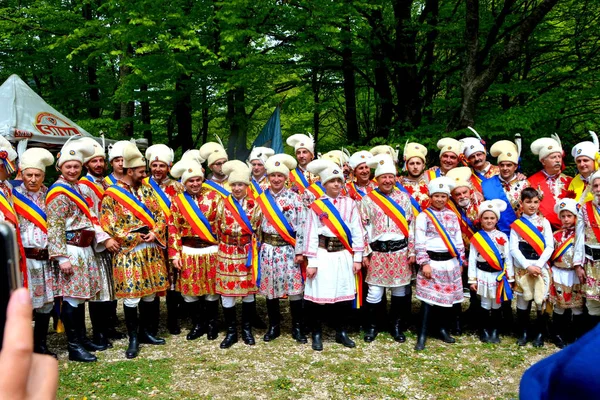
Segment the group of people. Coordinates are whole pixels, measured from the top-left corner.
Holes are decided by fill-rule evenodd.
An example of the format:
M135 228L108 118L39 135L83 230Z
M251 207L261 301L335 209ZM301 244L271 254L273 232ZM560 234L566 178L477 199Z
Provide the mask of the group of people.
M116 330L117 299L122 299L128 342L126 358L137 357L141 344L166 344L158 335L160 297L166 297L168 331L178 335L180 308L185 307L193 323L186 339L218 339L220 299L226 333L219 347L229 348L241 338L246 345L255 345L253 328L262 322L256 312L255 295L265 296L269 321L263 338L267 343L281 336L281 299L289 300L292 338L299 343L311 342L313 350L323 350L322 324L329 323L336 329L335 341L349 348L356 346L347 331L353 308L363 308L361 319L365 342L373 342L381 329L381 309L386 306L386 288L390 293L390 335L402 344L411 314L414 281L416 299L421 301L416 350L424 350L428 333L452 344L460 331L464 287L470 290L470 309L482 342L498 344L504 325L513 323L513 297L516 301L517 317L515 330L519 345L543 346L549 317L552 313L552 339L560 348L600 321L600 183L598 138L577 144L571 151L579 172L575 179L562 174L564 151L558 136L534 140L530 150L538 156L543 169L528 178L519 172L521 139L498 141L488 150L476 131L474 137L438 140L439 165L426 170L428 148L418 143L406 143L401 158L393 147L383 145L351 154L337 149L316 157L311 135L295 134L286 139L295 157L264 147L253 148L247 161L230 160L222 144L210 142L187 152L175 163L173 150L162 144L152 145L142 154L133 141L118 141L106 149L92 138L70 139L55 157L45 149L29 148L18 157L11 144L0 136L0 218L15 226L19 242L24 283L29 289L35 311L34 348L37 353L52 355L46 341L50 315L56 298L61 298L60 316L66 331L70 361L95 362L94 352L112 347L111 340L124 337ZM44 187L45 169L55 164L61 176L48 188ZM93 330L91 338L86 335L86 302ZM241 329L238 333L236 301L241 298ZM10 175L18 171L19 180L9 184ZM530 328L531 306L538 314ZM487 161L488 154L497 159L497 166ZM113 172L105 176L108 161Z

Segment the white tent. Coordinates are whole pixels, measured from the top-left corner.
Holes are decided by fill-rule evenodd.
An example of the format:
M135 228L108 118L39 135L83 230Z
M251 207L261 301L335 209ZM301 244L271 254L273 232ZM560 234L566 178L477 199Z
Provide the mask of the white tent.
M94 137L85 130L49 105L18 76L13 74L0 86L0 134L13 143L24 141L37 142L36 146L59 147L72 136L83 136ZM138 147L147 148L147 142L144 138L136 140ZM94 138L98 141L102 144L101 138ZM107 144L115 141L106 140ZM26 147L21 144L18 148Z

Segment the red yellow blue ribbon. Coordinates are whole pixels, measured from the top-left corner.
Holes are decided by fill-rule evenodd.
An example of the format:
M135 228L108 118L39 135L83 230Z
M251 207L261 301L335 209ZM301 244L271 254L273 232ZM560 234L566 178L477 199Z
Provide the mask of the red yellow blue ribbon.
M218 241L212 230L210 223L201 211L193 197L186 192L180 194L174 199L186 221L189 223L194 233L204 241L216 244L219 242Z
M203 183L203 187L213 190L220 194L223 198L227 198L230 194L230 192L228 191L223 187L215 182L211 180L205 180Z
M475 227L473 223L463 210L457 206L452 198L450 198L447 203L447 207L457 215L461 229L461 232L466 235L470 239L474 235L475 231Z
M444 227L438 219L430 209L425 209L423 212L430 218L432 222L434 227L440 236L445 246L449 252L452 256L458 258L459 263L461 263L460 256L459 258L459 253L448 233Z
M105 195L110 197L138 218L143 224L153 230L156 224L153 213L146 207L146 205L130 192L121 186L113 185L106 190Z
M169 197L156 181L152 177L144 178L144 183L150 186L154 191L155 197L164 214L168 217L172 215L170 209L171 205L171 201Z
M105 190L104 189L101 185L96 183L94 178L90 175L86 175L79 180L79 183L84 185L90 188L100 200L103 198Z
M355 309L359 309L362 307L363 303L363 295L362 270L359 270L355 275L355 284L356 296L354 301L353 306Z
M405 237L409 237L409 230L405 212L399 204L390 197L379 190L381 189L375 189L368 194L368 195L384 212L398 227L402 232Z
M117 179L113 174L112 172L111 174L110 174L104 178L104 182L108 185L106 186L111 186L116 184L118 180Z
M20 257L19 262L20 269L23 276L23 283L24 287L28 287L27 270L26 258L22 241L20 233L20 227L18 221L17 215L13 206L9 200L0 189L0 212L2 212L7 221L11 222L15 228L16 234L16 238L19 250Z
M13 193L14 205L14 209L17 214L31 222L43 232L47 234L47 216L45 212L36 204L32 200L15 190Z
M499 272L498 276L495 278L498 283L496 294L496 302L499 304L505 301L512 300L513 297L511 288L506 275L506 266L497 246L486 231L482 230L474 234L471 239L471 243L491 267Z
M251 180L251 185L248 187L250 188L249 193L251 194L252 198L257 199L263 192L263 190L258 182L253 178Z
M317 199L321 197L325 194L325 190L320 182L316 182L308 186L307 190L313 194Z
M303 172L298 166L294 170L290 171L289 177L292 182L297 186L300 194L304 193L304 192L309 186L310 185Z
M76 190L70 186L57 182L49 188L46 198L46 204L48 204L58 196L63 195L70 199L83 213L93 224L97 224L97 218L91 215L91 211L86 201L79 191Z
M347 250L352 253L352 238L350 230L346 223L343 220L339 212L331 202L327 199L317 199L309 206L319 217L322 222L341 242L346 249Z
M590 221L591 226L597 241L600 242L600 214L598 210L598 207L593 204L593 201L589 200L585 205L588 217Z
M396 187L403 192L409 195L409 196L411 203L413 213L415 217L420 213L422 212L422 208L418 202L408 191L400 182L396 182Z
M265 190L256 200L259 205L263 214L271 225L275 228L281 237L288 243L294 247L296 243L296 234L292 227L287 220L285 216L275 200L269 190Z
M356 197L354 198L362 199L367 193L361 190L357 187L355 182L350 182L347 184L348 190L349 194L350 192L351 197Z
M551 261L556 261L560 260L563 255L574 245L574 239L575 235L574 233L568 237L561 245L555 248L551 257Z
M531 245L538 255L541 256L546 246L545 240L541 232L529 221L522 217L514 221L509 227L514 230L530 245Z
M440 177L441 177L441 171L439 168L434 170L429 170L425 171L425 174L428 179L429 182L434 179Z

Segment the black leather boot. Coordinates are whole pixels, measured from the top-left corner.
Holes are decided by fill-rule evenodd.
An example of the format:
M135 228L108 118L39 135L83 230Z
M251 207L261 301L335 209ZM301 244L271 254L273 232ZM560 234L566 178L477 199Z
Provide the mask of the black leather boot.
M316 351L323 351L322 332L322 325L323 305L321 305L307 301L306 303L309 307L309 311L310 313L309 318L312 331L311 337L312 341L312 349Z
M503 319L502 316L502 308L498 309L491 309L491 319L490 338L489 343L496 344L501 343L500 336L500 332Z
M403 297L391 296L391 316L392 316L390 333L396 342L403 343L406 341L404 330L408 323L406 322L410 314L410 296L401 296Z
M491 338L490 332L488 329L490 325L490 311L480 307L478 322L479 338L481 342L486 343L490 343Z
M567 315L563 314L558 314L555 312L553 312L552 321L552 331L553 335L552 338L552 342L560 349L564 348L567 344L565 333L567 332Z
M49 350L47 346L47 337L50 318L51 317L50 313L42 314L44 313L35 312L34 337L34 353L41 354L49 355L57 359L57 355Z
M456 311L453 306L452 308L438 306L436 309L436 314L439 315L440 327L439 332L440 338L444 343L452 344L456 342L455 338L450 335L450 327L455 326L456 324Z
M87 351L93 352L98 351L102 351L108 349L108 345L101 345L95 344L92 340L88 338L86 333L85 316L86 303L81 303L77 308L79 328L80 332L79 336L82 344Z
M263 338L264 341L267 342L274 340L280 336L280 303L279 299L266 299L267 309L269 321L269 325L268 329Z
M548 315L546 313L538 311L535 325L536 329L536 335L534 338L532 343L534 347L544 347L544 341L546 336Z
M192 322L192 328L185 338L188 340L194 340L200 338L205 332L204 323L202 317L204 298L202 297L198 300L190 303L186 303L191 316Z
M340 302L333 305L334 309L333 312L335 313L334 317L336 321L336 334L335 339L336 343L342 344L344 346L350 348L355 348L355 342L348 336L347 331L347 325L348 319L352 310L351 302ZM375 307L373 307L374 311L372 312L376 313Z
M290 306L290 311L292 319L292 326L291 335L298 343L305 344L308 342L307 338L303 331L303 307L302 300L295 300L289 302Z
M73 307L66 301L62 303L61 318L64 325L68 343L69 360L80 362L92 362L97 361L97 357L86 350L81 341L80 334L81 334L80 329L81 322L79 320L81 314L79 312L77 307Z
M212 341L218 337L218 304L219 306L218 300L214 301L205 301L205 307L207 315L207 339Z
M373 342L376 338L378 333L377 330L377 309L380 304L373 304L366 302L367 312L367 316L366 318L364 340L365 342L369 343Z
M139 349L138 330L139 326L138 319L138 307L128 307L124 305L125 322L126 324L129 340L129 344L127 349L125 353L127 359L132 359L136 357L139 353Z
M255 301L252 302L247 304L253 305L252 306L252 310L251 323L252 327L256 328L257 329L267 329L267 325L266 324L258 314L257 310L257 306L256 297L255 295Z
M119 320L117 316L118 301L114 300L109 302L103 303L107 313L108 317L108 325L106 328L106 334L108 339L115 340L120 340L126 338L127 336L121 332L117 330L119 324Z
M105 349L113 347L108 339L106 331L108 324L108 317L106 305L110 305L110 302L89 302L89 313L93 331L92 342L96 345Z
M256 311L255 301L248 303L242 301L242 325L241 334L243 342L247 345L255 345L255 339L252 332L252 318Z
M140 326L138 337L139 343L157 345L162 345L166 344L165 339L157 337L152 333L157 330L159 314L159 308L160 304L155 301L147 302L142 300L139 302Z
M179 335L181 332L179 321L180 308L183 301L181 294L179 292L172 290L167 290L166 295L167 317L167 329L171 335Z
M237 326L236 321L236 311L235 306L230 308L223 308L223 312L225 321L227 328L226 335L224 339L220 344L220 348L225 349L230 347L234 344L238 342Z
M417 341L415 348L416 351L420 351L425 349L425 347L427 336L428 327L432 306L425 302L421 302L421 306L419 326Z
M528 333L528 328L530 316L530 310L525 310L517 309L517 324L516 328L517 344L520 346L525 346L529 340Z
M453 314L452 318L448 318L450 323L447 327L449 332L450 332L456 336L462 336L462 303L458 303L453 305L452 310Z

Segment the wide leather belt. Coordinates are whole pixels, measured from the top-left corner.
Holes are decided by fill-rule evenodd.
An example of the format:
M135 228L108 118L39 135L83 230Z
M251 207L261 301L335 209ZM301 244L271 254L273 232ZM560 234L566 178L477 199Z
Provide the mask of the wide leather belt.
M485 261L481 262L482 261L477 261L476 264L477 269L481 270L485 272L499 272L499 271L493 268L489 263Z
M373 252L387 253L391 252L395 252L403 249L408 246L408 241L406 238L401 240L377 241L371 243L370 246Z
M520 241L519 244L519 249L525 258L529 260L535 260L539 259L539 255L529 243Z
M345 247L337 237L328 237L320 235L319 236L319 247L325 249L329 252L336 252L345 250Z
M85 230L81 230L73 231L66 231L66 244L81 247L90 247L95 237L95 232L92 230Z
M291 245L283 239L280 235L276 234L270 234L262 232L262 238L261 242L267 244L274 246L284 246Z
M27 259L30 259L42 261L47 261L49 258L48 248L24 248L25 255Z
M428 254L430 259L434 261L446 261L450 260L454 258L449 252L441 252L427 251L427 255Z
M600 249L590 247L586 245L585 248L585 254L589 257L594 261L599 261L600 259Z
M245 245L251 242L252 237L251 235L229 236L224 235L220 237L221 242L231 245Z
M181 238L182 242L182 246L184 246L194 248L204 248L209 247L215 245L215 244L208 242L205 241L197 237L183 237Z

